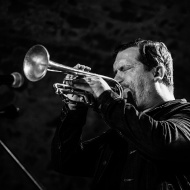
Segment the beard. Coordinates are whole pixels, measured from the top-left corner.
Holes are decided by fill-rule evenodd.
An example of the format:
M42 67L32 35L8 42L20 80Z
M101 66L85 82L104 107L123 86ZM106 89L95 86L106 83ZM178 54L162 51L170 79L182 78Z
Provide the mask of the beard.
M136 81L132 82L130 85L129 89L130 89L128 93L129 98L133 105L139 110L144 110L146 108L148 99L149 97L150 92L148 87L149 87L147 82L144 77L140 76L139 76Z

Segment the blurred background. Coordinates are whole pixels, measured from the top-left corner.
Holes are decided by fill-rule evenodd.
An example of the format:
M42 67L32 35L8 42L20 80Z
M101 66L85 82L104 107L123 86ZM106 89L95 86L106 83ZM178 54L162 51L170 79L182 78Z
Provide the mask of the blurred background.
M171 52L174 60L174 72L175 94L175 98L185 98L190 102L190 90L189 86L190 82L190 24L189 26L190 14L188 0L175 1L173 0L158 0L156 1L146 0L59 0L55 1L47 0L8 0L4 1L0 1L0 76L9 75L13 72L20 72L24 77L23 70L23 61L26 53L32 45L40 44L44 45L50 53L50 60L72 67L78 63L92 67L92 72L113 77L112 72L112 67L113 61L112 54L114 49L119 43L130 41L137 38L142 38L160 41L164 42ZM0 85L0 110L4 110L8 106L13 105L21 110L16 114L14 113L0 114L0 140L4 143L44 189L51 190L88 190L91 184L91 179L61 175L53 171L50 162L50 152L51 142L55 129L59 124L59 120L62 104L60 96L56 95L52 86L57 82L62 82L63 78L63 73L58 73L48 72L44 78L37 82L30 82L25 78L24 84L19 88L13 88L7 85ZM0 189L3 190L23 189L34 190L38 188L16 163L2 146L0 146ZM90 138L97 135L107 128L99 117L90 109L88 113L88 117L83 136L85 138Z

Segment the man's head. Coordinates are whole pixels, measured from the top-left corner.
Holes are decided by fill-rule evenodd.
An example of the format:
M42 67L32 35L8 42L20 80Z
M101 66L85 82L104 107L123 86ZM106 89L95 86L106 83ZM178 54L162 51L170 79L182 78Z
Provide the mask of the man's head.
M137 105L138 106L147 107L141 102L143 101L146 105L147 98L152 95L154 97L155 84L158 83L167 88L169 92L173 94L173 61L170 53L164 44L165 43L139 39L128 43L120 45L116 50L116 57L114 65L115 79L120 82L124 89L130 90Z

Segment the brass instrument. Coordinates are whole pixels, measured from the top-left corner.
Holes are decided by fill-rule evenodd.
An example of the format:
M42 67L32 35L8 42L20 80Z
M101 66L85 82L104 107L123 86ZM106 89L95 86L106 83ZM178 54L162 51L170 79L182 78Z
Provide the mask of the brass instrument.
M27 79L33 82L37 81L41 79L46 75L47 71L58 72L62 72L65 74L70 74L75 76L76 77L96 76L101 77L108 83L112 90L118 94L121 98L123 95L123 90L121 86L117 81L112 78L105 76L80 70L70 67L51 61L50 58L49 54L47 50L44 46L40 45L35 45L29 49L25 56L23 66L24 73ZM84 103L88 105L93 105L94 103L92 96L89 92L84 91L80 89L75 88L70 85L63 83L56 83L53 85L56 94L61 95L62 98L68 103L68 102L72 102L73 104L73 100L68 99L67 94L74 94L83 97ZM73 79L70 80L71 84Z

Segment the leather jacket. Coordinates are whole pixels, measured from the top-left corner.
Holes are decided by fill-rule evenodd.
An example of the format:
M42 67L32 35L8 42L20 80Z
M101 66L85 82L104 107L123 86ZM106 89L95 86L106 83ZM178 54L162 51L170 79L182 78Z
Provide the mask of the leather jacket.
M98 106L99 112L109 127L110 129L99 136L84 142L81 141L82 128L86 120L86 109L70 111L64 107L62 114L62 124L56 130L52 143L52 162L56 170L67 175L78 176L93 177L94 181L93 185L93 189L131 190L190 190L190 104L184 99L169 101L150 110L145 112L140 112L131 104L126 102L111 91L106 91L98 98Z

